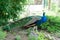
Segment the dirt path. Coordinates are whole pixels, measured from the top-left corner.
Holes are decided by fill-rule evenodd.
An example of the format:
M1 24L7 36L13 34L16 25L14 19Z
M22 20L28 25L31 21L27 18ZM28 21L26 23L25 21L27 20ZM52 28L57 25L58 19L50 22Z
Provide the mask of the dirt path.
M8 32L7 38L6 36L5 40L14 40L15 36L13 34L9 33Z
M18 35L20 35L21 39L22 40L28 40L28 38L25 31L20 31L16 33L16 35L15 35L11 33L6 33L8 34L6 38L4 39L7 40L14 40L17 34Z
M20 35L21 39L22 40L28 40L28 36L26 34L28 33L24 30L17 32L16 35ZM60 40L60 38L56 37L56 36L51 34L47 32L44 32L45 36L49 37L51 39L56 40ZM8 34L5 40L14 40L16 36L14 34L8 33Z
M28 36L25 34L28 34L24 31L20 31L18 34L21 36L21 40L28 40Z

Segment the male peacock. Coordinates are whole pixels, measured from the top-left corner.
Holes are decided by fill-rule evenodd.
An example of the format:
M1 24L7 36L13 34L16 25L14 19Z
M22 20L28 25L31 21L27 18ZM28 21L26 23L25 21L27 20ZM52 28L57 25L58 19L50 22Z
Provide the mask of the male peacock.
M40 19L35 21L35 22L28 25L23 28L27 28L35 26L38 26L38 28L41 24L46 22L47 20L47 16L46 18L45 12L43 12L43 16L39 18L42 18Z

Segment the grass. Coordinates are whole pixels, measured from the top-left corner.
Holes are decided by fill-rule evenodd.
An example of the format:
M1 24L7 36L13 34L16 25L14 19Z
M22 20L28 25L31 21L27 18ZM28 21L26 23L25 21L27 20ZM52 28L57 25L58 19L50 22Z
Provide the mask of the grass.
M6 32L5 32L0 29L0 40L4 40L7 35Z
M17 34L15 40L21 40L21 37L18 35Z
M41 29L46 30L49 32L54 32L52 33L57 32L59 32L60 30L60 17L59 17L47 16L48 19L47 22L40 25L41 27Z

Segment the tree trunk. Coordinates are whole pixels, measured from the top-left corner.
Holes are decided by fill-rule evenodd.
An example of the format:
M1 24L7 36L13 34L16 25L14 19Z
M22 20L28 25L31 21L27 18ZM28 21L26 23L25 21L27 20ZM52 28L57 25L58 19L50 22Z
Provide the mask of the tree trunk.
M48 10L50 10L51 4L51 0L48 0Z
M59 3L59 9L60 7L60 0L57 1L59 1L58 5Z

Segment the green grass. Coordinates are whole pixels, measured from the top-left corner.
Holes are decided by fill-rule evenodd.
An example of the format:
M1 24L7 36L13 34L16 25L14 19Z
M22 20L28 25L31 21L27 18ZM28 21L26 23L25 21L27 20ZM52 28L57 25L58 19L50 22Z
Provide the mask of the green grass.
M18 35L17 34L15 40L21 40L21 37Z
M0 40L4 40L7 35L6 32L5 32L0 29Z

